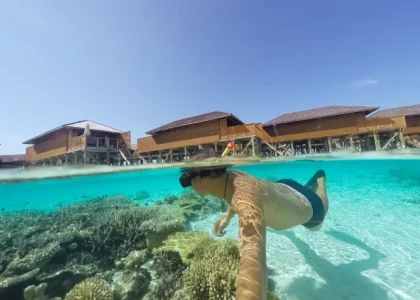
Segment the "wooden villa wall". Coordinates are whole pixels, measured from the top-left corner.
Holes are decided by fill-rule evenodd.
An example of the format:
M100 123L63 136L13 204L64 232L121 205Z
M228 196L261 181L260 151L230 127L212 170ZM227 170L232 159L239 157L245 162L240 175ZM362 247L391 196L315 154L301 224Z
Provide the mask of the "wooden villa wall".
M35 161L55 156L65 154L67 151L67 147L68 135L66 129L63 129L52 133L44 137L43 137L42 141L26 149L26 153L25 158L26 161Z
M352 113L354 114L349 114L324 118L299 122L278 125L274 128L270 127L265 128L268 133L272 136L274 142L280 142L293 141L331 137L350 135L354 135L376 131L387 131L394 130L406 127L405 118L403 117L372 119L366 118L365 113Z
M406 119L407 128L404 131L405 134L420 134L420 115L416 115L414 116L409 116L405 117Z
M402 117L382 118L359 118L358 121L358 132L360 133L364 133L376 131L387 131L399 129L402 129L406 127L405 116L400 116Z
M182 127L164 132L158 133L152 136L145 137L137 139L137 149L139 153L149 152L168 149L174 149L189 146L212 143L219 141L219 119L206 122Z
M259 137L267 142L271 142L271 136L263 129L261 124L247 124L228 127L226 118L222 119L196 124L175 129L171 131L155 134L157 135L137 139L137 151L140 153L171 149L177 149L184 147L202 145L239 138L255 136Z
M311 139L322 138L330 136L337 136L358 133L358 119L365 118L364 113L359 114L350 114L344 115L304 121L292 123L282 124L274 127L266 127L265 129L273 138L273 142L281 142L302 140Z

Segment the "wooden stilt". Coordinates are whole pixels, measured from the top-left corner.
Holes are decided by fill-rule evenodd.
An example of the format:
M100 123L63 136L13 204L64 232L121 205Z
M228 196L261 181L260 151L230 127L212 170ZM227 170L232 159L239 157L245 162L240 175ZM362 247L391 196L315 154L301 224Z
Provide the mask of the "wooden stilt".
M353 137L351 134L349 138L350 138L350 148L354 149L354 144Z
M290 144L291 150L291 154L292 156L295 155L294 144L294 143L292 140Z
M161 151L158 151L158 163L162 163L162 155Z
M256 156L255 145L255 137L251 137L252 152L252 156Z
M312 153L312 146L311 139L308 139L307 142L307 150L309 154Z
M332 152L332 148L331 137L328 137L327 140L328 148L328 152L332 153L330 152Z
M184 159L187 160L187 147L184 147ZM217 150L217 145L216 147L216 152Z
M235 156L236 154L236 146L234 138L232 141L234 145L233 149L232 150L232 156Z
M87 150L85 150L83 156L83 164L86 164L87 162Z
M379 137L377 133L378 132L374 132L374 138L375 146L375 150L377 151L381 150L380 144Z
M106 156L106 164L109 165L110 163L110 154L109 149L107 149Z
M174 151L170 150L170 162L173 163L173 152Z
M407 147L406 146L404 135L402 130L399 130L399 137L401 145L401 146L403 149Z

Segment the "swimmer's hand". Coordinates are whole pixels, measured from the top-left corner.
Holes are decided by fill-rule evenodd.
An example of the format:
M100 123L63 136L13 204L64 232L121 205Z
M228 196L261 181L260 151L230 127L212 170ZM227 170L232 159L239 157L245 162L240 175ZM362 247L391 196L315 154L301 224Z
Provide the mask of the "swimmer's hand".
M226 233L226 231L224 230L227 226L226 222L224 221L225 219L225 217L223 217L214 223L213 228L213 234L216 236L221 237L225 235Z
M226 233L225 228L229 225L230 221L235 214L234 210L230 207L229 207L227 211L219 220L214 223L213 228L213 234L216 236L221 237L225 235Z

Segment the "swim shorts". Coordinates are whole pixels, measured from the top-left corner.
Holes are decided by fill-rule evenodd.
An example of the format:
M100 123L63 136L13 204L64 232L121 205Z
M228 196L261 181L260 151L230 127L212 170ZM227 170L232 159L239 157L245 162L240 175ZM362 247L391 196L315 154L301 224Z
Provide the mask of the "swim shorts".
M325 209L321 199L318 195L304 186L295 181L291 179L283 179L276 182L284 185L290 189L294 192L299 194L308 200L312 206L313 212L312 218L309 221L302 225L307 228L311 228L315 227L319 225L324 221L325 215Z

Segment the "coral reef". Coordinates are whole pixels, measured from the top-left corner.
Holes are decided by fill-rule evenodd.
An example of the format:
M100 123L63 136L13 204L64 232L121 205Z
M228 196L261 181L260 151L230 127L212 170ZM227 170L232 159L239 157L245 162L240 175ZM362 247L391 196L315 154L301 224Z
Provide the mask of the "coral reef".
M149 198L150 196L150 195L147 191L143 190L138 191L135 195L134 194L133 200L138 201L144 200Z
M184 268L178 264L177 269L182 270L182 281L174 281L177 283L173 287L168 283L164 283L171 288L162 289L161 291L173 291L170 295L173 299L187 299L191 300L206 299L234 299L236 292L236 281L240 259L240 254L237 240L228 239L218 240L211 237L206 232L178 232L171 234L161 247L153 250L154 255L165 255L174 257L178 256L181 260ZM268 295L268 299L274 300L278 298L270 292ZM160 297L151 298L152 299L168 299L170 298ZM166 272L166 276L170 278L172 272Z
M123 272L120 277L127 281L145 277L144 283L150 281L150 275L142 270L132 270L132 267L143 263L151 257L150 253L141 249L158 247L169 234L184 230L185 217L168 205L146 207L139 205L136 201L122 196L106 196L61 207L57 211L47 212L25 211L1 214L0 219L0 294L8 299L22 299L23 291L28 284L35 285L44 282L48 284L46 294L63 297L74 286L87 278L103 274L115 268L115 260L127 268L116 272ZM109 282L112 281L113 272L109 277Z
M224 200L211 196L203 197L191 190L187 190L182 194L178 197L174 196L169 196L164 199L164 203L173 205L179 208L180 213L182 213L188 221L190 221L214 213L220 212L220 211L224 212L227 208L226 203Z
M179 196L167 196L159 205L145 206L140 204L140 198L146 197L145 193L140 193L131 199L123 196L105 196L61 207L55 211L47 212L27 211L1 213L0 218L0 299L57 300L61 298L68 300L106 299L125 300L143 299L147 300L182 299L230 299L235 296L235 284L239 262L239 253L237 241L228 239L218 240L211 238L206 232L185 232L188 221L225 210L224 202L217 198L202 197L192 192L187 192Z
M151 274L152 280L149 286L149 292L144 296L143 300L159 300L172 299L182 285L182 274L186 267L186 266L182 261L181 257L178 252L163 251L154 255L152 261L148 263L147 268Z
M65 300L114 300L114 296L113 292L111 288L105 280L96 278L88 278L74 286L72 290L66 295Z
M46 283L42 283L37 286L33 285L27 287L24 291L24 299L27 300L46 300L45 293L46 287L47 289L47 285Z
M116 295L116 298L120 300L131 300L140 299L148 290L151 277L147 269L141 267L151 258L151 253L146 249L139 251L132 251L125 257L117 261L116 264L118 271L114 272L112 279L112 287Z
M153 254L160 254L170 252L178 252L184 264L190 264L193 257L195 248L201 243L202 243L203 239L210 237L207 233L203 232L178 232L169 236L167 240L164 241L162 246L153 250Z
M184 287L190 299L231 299L235 297L236 287L235 288L239 264L239 248L236 241L228 239L218 241L209 237L204 237L193 250L193 257L190 265L184 273L183 279L184 281Z

